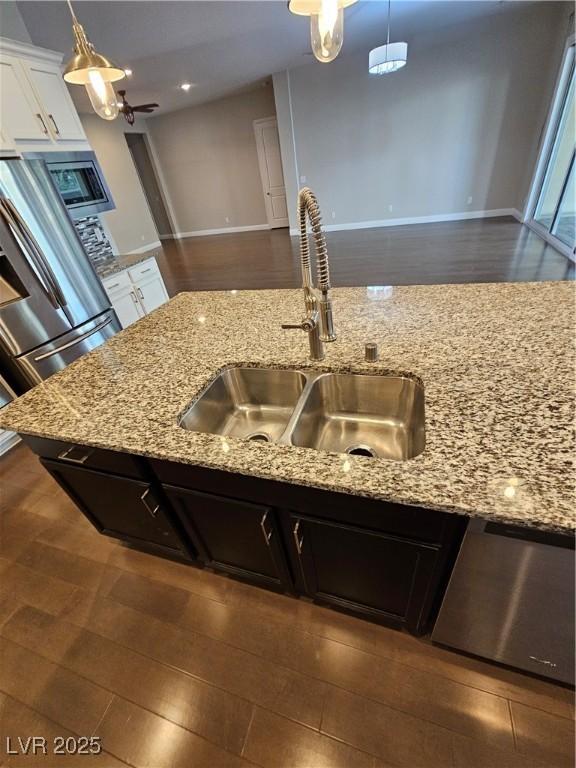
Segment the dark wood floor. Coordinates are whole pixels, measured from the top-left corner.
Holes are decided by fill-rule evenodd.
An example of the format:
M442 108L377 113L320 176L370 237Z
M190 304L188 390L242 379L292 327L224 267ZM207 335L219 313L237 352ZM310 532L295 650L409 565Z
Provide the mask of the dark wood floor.
M555 250L530 230L511 218L492 219L334 232L327 234L330 257L332 283L336 286L464 283L475 282L513 282L574 279L574 264ZM295 287L300 284L298 257L298 239L289 235L287 230L272 230L193 238L177 241L165 241L159 263L170 294L190 290L250 289Z
M570 768L573 764L573 695L566 689L432 646L428 642L299 600L238 583L226 577L139 552L97 534L28 450L20 446L1 459L0 568L0 765L5 766L87 766L149 768L361 768ZM100 736L105 753L97 757L25 757L7 754L7 738L34 736Z

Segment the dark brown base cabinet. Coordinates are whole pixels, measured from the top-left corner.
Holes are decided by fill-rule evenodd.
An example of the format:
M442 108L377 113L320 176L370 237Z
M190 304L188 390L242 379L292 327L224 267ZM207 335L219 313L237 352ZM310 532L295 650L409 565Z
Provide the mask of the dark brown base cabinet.
M298 595L377 622L403 627L414 634L427 632L441 599L468 521L464 517L197 467L154 460L35 438L23 438L41 458L43 464L99 532L166 555L178 556L266 587Z

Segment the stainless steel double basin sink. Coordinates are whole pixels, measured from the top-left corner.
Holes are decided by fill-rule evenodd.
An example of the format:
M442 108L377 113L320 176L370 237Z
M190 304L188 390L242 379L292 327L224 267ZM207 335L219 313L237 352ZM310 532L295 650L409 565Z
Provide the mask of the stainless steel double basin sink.
M311 448L316 450L400 460L412 459L425 449L424 389L420 383L408 377L364 374L320 372L280 369L232 367L222 371L180 418L180 426L188 430L256 441Z

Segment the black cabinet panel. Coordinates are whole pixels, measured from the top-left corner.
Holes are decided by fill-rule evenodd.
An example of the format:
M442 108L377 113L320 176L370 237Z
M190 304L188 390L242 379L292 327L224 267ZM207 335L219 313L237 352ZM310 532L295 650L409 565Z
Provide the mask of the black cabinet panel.
M77 466L89 469L93 469L133 478L147 480L146 468L142 459L129 454L47 439L28 436L23 436L23 440L38 456L48 459L60 460L72 466Z
M273 510L269 508L218 496L167 486L163 486L164 490L199 553L200 558L205 564L260 582L289 587L289 578L284 554Z
M185 551L179 538L155 494L150 483L130 479L49 460L40 459L44 466L101 533L136 542L144 542L175 550Z
M295 510L306 515L346 523L353 521L357 525L398 536L433 543L442 543L446 533L446 522L451 516L445 513L314 488L182 464L150 459L149 463L157 477L165 484L208 493L215 493L257 504L279 508Z
M426 599L438 554L436 547L393 537L366 529L292 514L291 519L293 541L301 568L305 590L313 598L378 619L404 625L414 631L420 630L423 605Z

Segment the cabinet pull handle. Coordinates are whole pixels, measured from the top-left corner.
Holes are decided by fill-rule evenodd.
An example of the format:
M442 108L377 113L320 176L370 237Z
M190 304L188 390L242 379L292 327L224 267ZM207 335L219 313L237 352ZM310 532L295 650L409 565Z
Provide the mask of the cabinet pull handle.
M270 546L270 541L273 535L273 531L267 531L265 525L268 513L268 511L266 511L263 516L260 522L260 526L267 546Z
M149 486L143 493L140 498L150 515L154 518L156 518L159 510L161 506L157 503L153 510L149 505L147 501L147 497L150 492Z
M144 297L142 292L140 288L138 286L137 289L139 296L142 301L144 301Z
M37 118L39 119L42 125L43 131L46 136L49 132L45 122L41 114L40 113L36 113Z
M147 268L143 270L142 269L141 274L144 274L150 271L151 271L152 268Z
M71 446L58 455L58 459L66 461L71 463L83 465L92 454L94 450L87 450L89 451L79 458L75 458L69 455L73 450L77 449L77 446L71 444Z
M133 303L136 305L134 306L138 306L138 300L134 292L132 291L130 291L130 296L132 297Z
M115 283L107 286L108 290L110 290L119 286L121 284L118 282Z
M299 539L298 534L300 527L300 521L297 521L293 529L293 536L299 557L302 553L302 549L304 541L304 537Z
M56 134L59 135L60 135L60 131L59 130L56 122L52 114L49 114L48 116L52 123Z

